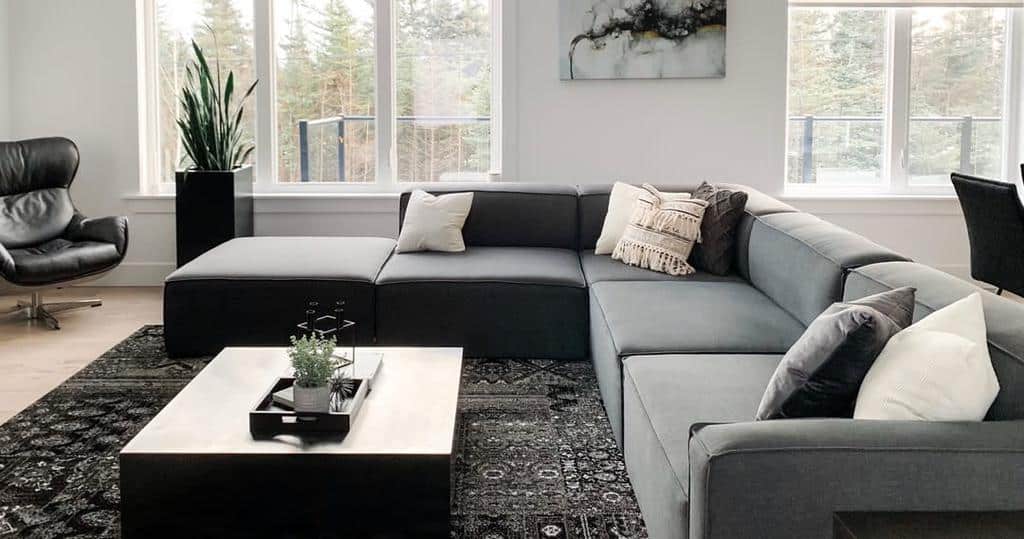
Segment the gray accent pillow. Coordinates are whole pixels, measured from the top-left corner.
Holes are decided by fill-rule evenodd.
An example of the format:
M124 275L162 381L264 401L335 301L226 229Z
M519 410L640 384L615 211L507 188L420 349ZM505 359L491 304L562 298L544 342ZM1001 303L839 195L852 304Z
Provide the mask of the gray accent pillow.
M692 194L692 198L708 201L701 227L701 242L694 246L689 262L696 268L716 275L725 275L731 273L735 258L736 230L743 215L749 195L743 191L736 191L716 187L704 181Z
M910 287L903 287L846 303L835 303L815 319L786 354L771 378L756 414L756 420L813 417L852 417L859 388L868 371L891 337L911 324L916 290Z

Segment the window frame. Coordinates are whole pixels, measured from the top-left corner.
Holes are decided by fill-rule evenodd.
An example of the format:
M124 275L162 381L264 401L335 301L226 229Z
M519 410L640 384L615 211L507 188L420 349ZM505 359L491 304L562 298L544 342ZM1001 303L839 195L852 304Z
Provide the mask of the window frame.
M254 190L258 193L302 195L399 192L408 182L397 179L396 121L395 116L396 77L394 49L397 30L392 0L375 0L375 93L376 177L375 182L283 182L277 177L278 165L276 72L277 60L274 21L274 0L253 0L253 64L255 77L260 81L248 105L255 108ZM143 194L157 195L174 193L174 183L162 178L160 156L159 79L156 0L138 0L139 26L140 115L141 137L140 145L141 190ZM490 4L491 36L491 57L490 166L488 172L480 176L481 183L502 178L504 130L503 114L507 107L503 99L508 62L503 62L505 29L504 0L488 0Z
M912 19L913 7L883 7L871 2L822 2L800 4L789 4L787 10L786 150L785 169L783 178L784 194L798 196L825 196L846 197L869 196L955 196L952 185L911 185L909 172L910 90L913 24ZM871 9L884 9L887 20L886 37L886 81L884 93L881 182L875 185L841 186L794 183L789 182L789 155L792 124L790 110L790 14L795 10L809 10L822 8ZM1024 8L1008 7L992 7L1006 10L1006 48L1003 67L1002 144L1000 180L1012 182L1017 163L1020 131L1024 126L1024 112L1018 104L1021 97L1022 74L1017 72L1016 64L1024 60L1024 51L1019 47L1024 41ZM966 4L962 6L949 5L945 7L979 7Z

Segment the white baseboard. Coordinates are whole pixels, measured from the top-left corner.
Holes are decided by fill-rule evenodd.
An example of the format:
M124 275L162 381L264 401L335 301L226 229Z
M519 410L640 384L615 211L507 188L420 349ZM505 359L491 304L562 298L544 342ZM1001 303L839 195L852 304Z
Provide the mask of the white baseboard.
M87 286L161 286L165 278L177 268L174 262L125 262L102 278L87 284Z

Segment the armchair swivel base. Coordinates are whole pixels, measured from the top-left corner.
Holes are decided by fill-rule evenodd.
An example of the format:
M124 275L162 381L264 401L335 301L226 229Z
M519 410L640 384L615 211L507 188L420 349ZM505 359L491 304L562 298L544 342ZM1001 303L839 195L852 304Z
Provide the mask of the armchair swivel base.
M60 326L55 314L75 309L99 307L103 304L101 299L79 299L48 303L43 302L41 292L33 292L29 301L19 300L16 307L7 314L26 317L25 319L43 321L50 329L59 330Z

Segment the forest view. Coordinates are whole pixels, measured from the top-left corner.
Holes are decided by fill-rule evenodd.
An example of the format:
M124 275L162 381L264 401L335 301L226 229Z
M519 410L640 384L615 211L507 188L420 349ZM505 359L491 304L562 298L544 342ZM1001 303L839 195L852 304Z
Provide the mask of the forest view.
M790 9L788 182L849 185L881 183L887 91L887 38L889 19L886 9ZM1001 173L1002 133L1007 12L1003 9L971 8L918 8L911 11L909 101L908 180L911 185L945 184L953 170L995 177ZM811 148L811 162L805 162L806 149Z
M274 43L276 75L277 182L376 182L375 63L374 0L274 0ZM483 177L490 168L491 38L489 0L392 0L396 21L394 66L397 174L399 181L436 181ZM882 183L887 103L887 38L890 16L885 9L795 8L790 10L788 182L852 185ZM943 184L952 170L998 177L1001 163L1007 10L991 8L918 8L911 11L908 145L906 161L910 185ZM234 70L242 85L254 78L252 0L157 0L157 18L160 94L160 143L163 178L170 181L183 156L174 124L191 39L195 39L226 70ZM246 109L250 137L254 129L255 102ZM305 125L305 167L299 129Z
M375 89L376 50L374 0L275 0L273 5L276 78L277 182L376 182L376 132ZM466 178L484 178L490 167L491 126L490 122L491 40L489 0L394 0L395 100L397 173L399 181L439 181ZM157 23L160 73L162 169L167 179L180 164L181 151L173 122L185 64L189 61L188 41L194 38L210 57L219 59L223 70L233 69L242 82L253 80L252 0L158 0ZM256 103L250 103L248 113L251 136ZM300 127L305 130L305 147L300 142Z

